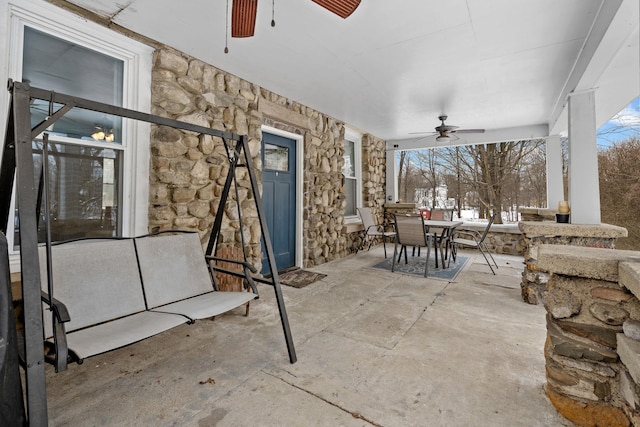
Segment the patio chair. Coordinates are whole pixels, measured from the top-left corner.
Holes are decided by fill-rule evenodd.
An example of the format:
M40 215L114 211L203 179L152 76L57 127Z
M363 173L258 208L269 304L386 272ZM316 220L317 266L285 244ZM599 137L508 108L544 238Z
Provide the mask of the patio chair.
M454 209L445 209L440 208L436 209L432 209L430 212L430 218L424 218L427 219L437 220L452 221L453 219L453 215Z
M437 209L432 209L430 212L430 218L428 219L435 220L445 220L445 213L443 210Z
M392 267L392 272L395 271L396 262L399 262L398 246L404 249L406 263L406 247L411 246L420 248L425 247L427 248L424 277L427 277L431 243L431 235L426 234L422 216L409 214L405 215L395 214L396 236ZM420 251L417 255L420 256Z
M481 252L492 272L495 276L495 272L486 254L488 254L497 270L498 266L489 249L484 242L489 231L498 213L496 213L491 216L487 225L483 233L481 233L475 230L456 230L455 234L452 240L453 245L451 249L452 251L452 256L454 260L457 253L457 245L476 248Z
M438 267L438 250L441 256L440 256L443 268L446 260L448 269L451 257L449 256L452 246L452 229L446 228L430 227L428 232L432 234L435 253L435 266ZM430 212L430 218L424 218L427 219L441 221L453 221L453 211L449 209L432 209Z
M396 233L392 231L385 231L383 226L379 225L375 222L370 208L357 208L358 213L362 221L365 231L362 243L356 250L356 253L366 245L367 239L369 242L368 251L372 244L377 237L381 237L383 243L385 258L387 257L386 246L386 239L388 238L395 237Z
M438 267L438 256L437 251L440 250L443 266L446 254L448 255L448 250L450 246L450 237L447 229L431 227L428 232L432 235L435 253L435 266ZM443 221L448 220L445 216L445 211L440 209L429 210L421 209L419 211L424 220L436 220ZM406 247L403 245L398 256L398 261L400 261L403 251L406 251ZM414 247L411 255L415 257L416 247ZM418 247L418 256L420 256L420 247ZM405 263L407 263L406 256L405 252ZM445 252L445 247L447 252Z

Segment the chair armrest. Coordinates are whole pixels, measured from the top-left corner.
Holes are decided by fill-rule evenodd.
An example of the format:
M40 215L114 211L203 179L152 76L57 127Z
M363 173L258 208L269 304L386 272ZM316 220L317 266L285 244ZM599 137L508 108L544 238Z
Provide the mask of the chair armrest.
M41 300L49 306L56 316L58 322L63 323L70 321L70 316L66 307L63 303L56 299L55 298L51 299L47 293L41 290Z
M258 270L251 264L243 260L236 260L207 255L205 258L206 260L214 281L214 287L217 292L217 279L215 279L215 273L216 271L245 279L251 288L254 294L258 295L258 290L255 284L254 278L252 277L250 273L258 274ZM242 272L237 272L229 270L212 265L211 261L221 261L241 265L243 270Z
M64 323L69 322L70 320L70 316L66 307L63 303L49 296L46 292L41 291L41 300L50 307L54 314L53 330L54 338L54 352L53 356L45 356L49 361L53 363L56 372L60 372L67 369L69 354L69 350L67 342ZM79 364L82 363L81 359L75 359Z
M384 232L384 227L381 225L370 225L370 226L366 228L365 233L368 233L370 229L374 228L373 229L379 232Z
M244 269L245 268L247 268L254 274L258 272L258 270L251 264L245 261L241 260L236 260L224 258L222 258L214 256L205 256L205 259L209 261L220 261L232 263L242 265Z

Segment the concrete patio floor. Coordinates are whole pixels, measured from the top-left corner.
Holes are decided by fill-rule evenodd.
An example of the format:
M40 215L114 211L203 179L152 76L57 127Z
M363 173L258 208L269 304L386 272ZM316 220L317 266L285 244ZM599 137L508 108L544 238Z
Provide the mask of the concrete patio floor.
M573 426L557 413L544 394L545 372L543 349L546 335L544 307L524 304L520 297L520 278L523 268L522 257L498 256L499 269L494 277L478 253L468 252L475 259L452 283L369 268L384 256L380 247L310 269L328 276L302 289L282 286L299 362L290 365L272 288L261 285L261 299L253 302L249 318L241 308L216 319L187 324L125 348L91 358L58 374L47 366L47 384L50 424L57 426L183 426Z

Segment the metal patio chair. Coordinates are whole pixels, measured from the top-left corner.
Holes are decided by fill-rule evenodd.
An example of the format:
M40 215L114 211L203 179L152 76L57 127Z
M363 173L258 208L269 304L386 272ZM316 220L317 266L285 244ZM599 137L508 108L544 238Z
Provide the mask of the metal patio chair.
M405 256L405 264L407 259L406 248L408 246L416 247L419 249L423 247L427 248L424 277L427 277L430 252L432 241L432 236L426 233L422 215L417 214L395 214L396 236L392 267L392 272L395 271L396 262L399 262L398 246L404 248ZM420 256L420 250L417 255Z
M494 275L496 274L486 254L488 254L496 268L499 268L497 264L485 242L486 237L498 213L496 213L491 216L487 225L483 233L481 233L475 230L456 230L455 234L452 240L453 244L451 250L452 256L455 260L458 245L476 248L480 251L491 270Z
M365 231L362 243L356 250L356 254L359 250L363 249L367 241L369 241L368 251L377 237L381 237L383 243L385 258L387 257L386 246L386 238L396 237L396 232L390 231L385 231L383 226L379 225L375 222L370 208L357 208L357 211L362 221Z

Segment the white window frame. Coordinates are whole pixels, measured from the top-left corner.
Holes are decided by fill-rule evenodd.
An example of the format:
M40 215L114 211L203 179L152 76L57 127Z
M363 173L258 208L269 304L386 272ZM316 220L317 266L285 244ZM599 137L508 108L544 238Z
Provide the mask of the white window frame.
M27 25L37 30L119 59L124 62L123 85L123 107L148 113L151 109L151 81L153 48L80 17L42 0L10 0L0 7L0 40L5 40L0 45L0 58L9 58L0 68L0 82L7 82L9 78L20 81L22 74L22 58L24 26ZM124 157L121 189L122 193L122 236L144 235L148 229L148 201L149 197L150 127L148 123L131 120L123 120L122 147ZM6 135L6 120L9 104L8 93L0 98L0 135ZM10 218L7 238L11 249L13 245L13 218ZM17 270L17 253L11 252L12 270ZM11 216L13 216L14 201L12 201Z
M352 142L354 145L354 166L355 178L343 178L346 179L356 179L356 198L355 203L356 209L362 207L362 134L350 128L345 128L344 140ZM357 213L354 215L345 215L344 222L347 223L361 222L361 221Z

